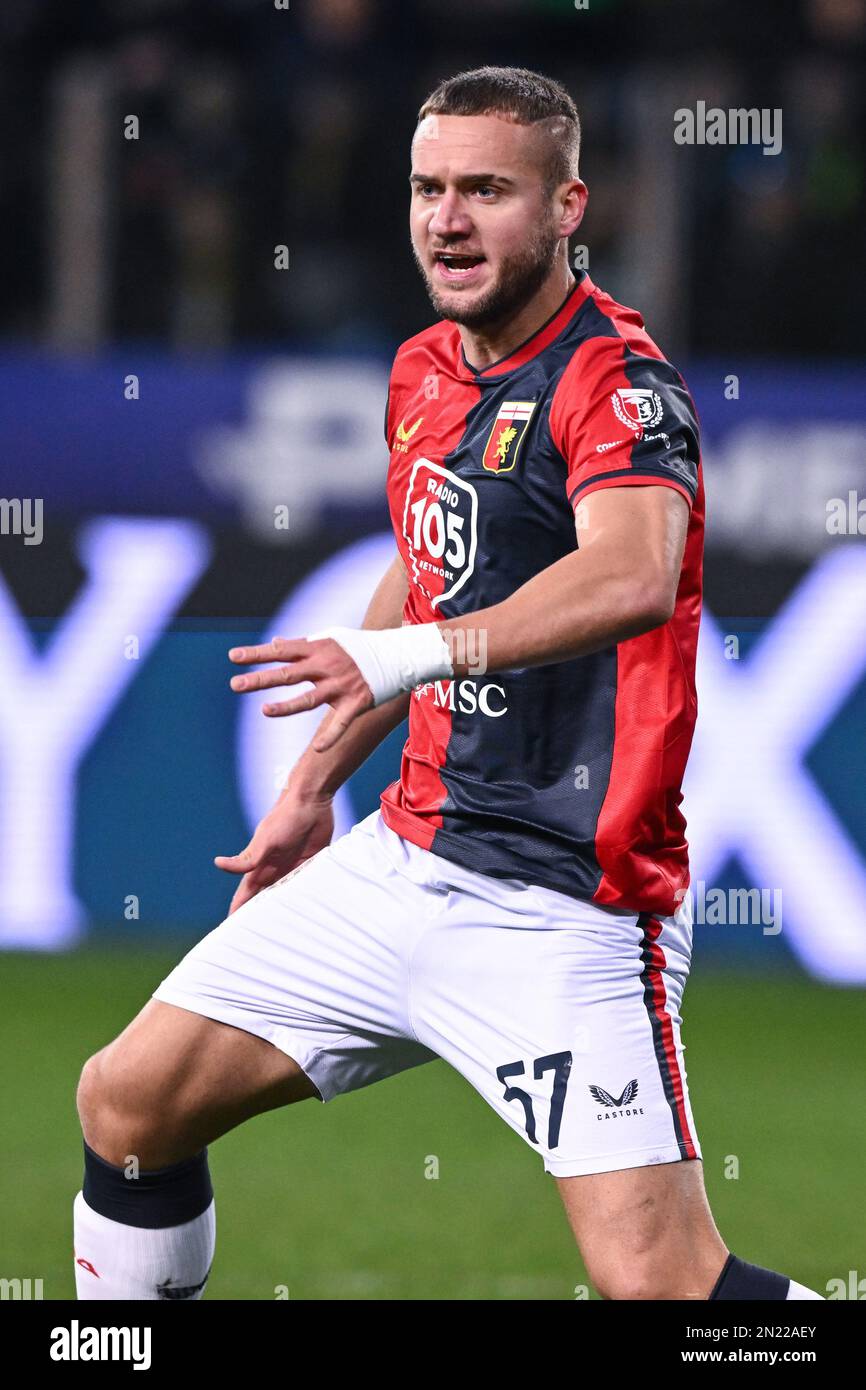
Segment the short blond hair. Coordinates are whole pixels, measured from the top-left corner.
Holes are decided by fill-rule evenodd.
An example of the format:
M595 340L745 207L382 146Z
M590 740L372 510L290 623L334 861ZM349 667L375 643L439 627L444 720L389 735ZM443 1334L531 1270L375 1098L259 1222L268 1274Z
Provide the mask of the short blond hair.
M560 83L534 71L517 67L486 66L463 72L445 80L427 97L418 114L419 123L430 117L441 116L497 115L519 124L539 126L547 135L549 152L544 171L545 184L550 192L559 184L578 177L581 131L579 115L574 101Z

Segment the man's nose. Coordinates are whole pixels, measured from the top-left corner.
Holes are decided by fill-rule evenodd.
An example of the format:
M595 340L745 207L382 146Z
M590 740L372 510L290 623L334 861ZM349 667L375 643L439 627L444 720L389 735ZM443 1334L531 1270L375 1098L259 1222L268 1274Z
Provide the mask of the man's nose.
M471 221L462 196L454 190L448 190L439 201L429 224L429 229L432 234L439 236L468 235L471 231Z

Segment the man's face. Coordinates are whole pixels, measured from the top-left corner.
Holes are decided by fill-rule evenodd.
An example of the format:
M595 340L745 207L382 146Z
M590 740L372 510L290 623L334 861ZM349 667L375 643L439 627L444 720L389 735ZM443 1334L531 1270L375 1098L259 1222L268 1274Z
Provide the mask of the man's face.
M560 240L561 209L544 189L544 135L536 129L490 115L486 116L431 116L418 126L412 148L410 231L414 254L436 311L443 317L472 328L494 326L519 311L533 298L551 271Z

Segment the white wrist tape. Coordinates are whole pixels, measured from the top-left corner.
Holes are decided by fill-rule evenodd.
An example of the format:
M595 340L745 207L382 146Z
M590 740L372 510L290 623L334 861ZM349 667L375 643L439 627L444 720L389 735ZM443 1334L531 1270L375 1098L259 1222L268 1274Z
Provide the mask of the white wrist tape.
M373 694L375 707L384 703L401 693L430 680L452 678L454 674L450 651L436 623L408 624L396 629L372 630L336 626L308 635L308 642L329 638L336 641L355 662Z

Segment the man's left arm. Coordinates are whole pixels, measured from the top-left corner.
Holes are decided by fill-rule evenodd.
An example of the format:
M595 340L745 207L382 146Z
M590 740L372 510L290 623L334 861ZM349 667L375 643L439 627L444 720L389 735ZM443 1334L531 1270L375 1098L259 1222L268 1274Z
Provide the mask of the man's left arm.
M579 549L540 572L501 603L450 620L376 633L337 628L308 639L275 639L270 644L233 653L233 660L244 665L259 661L286 663L278 670L258 670L245 679L244 689L259 690L310 681L313 688L292 700L265 708L269 714L286 715L330 704L333 711L317 732L315 746L321 753L334 745L360 713L427 679L443 679L562 661L608 647L665 623L673 612L688 524L689 505L681 493L666 485L602 488L586 496L575 510Z
M688 526L689 505L681 493L668 485L651 485L603 488L586 495L576 509L578 549L534 576L505 600L493 606L438 624L451 648L455 677L477 670L477 655L486 652L485 669L493 672L566 660L614 645L667 622L673 614ZM476 634L460 640L448 635L462 630ZM463 659L463 652L473 653L472 661Z

